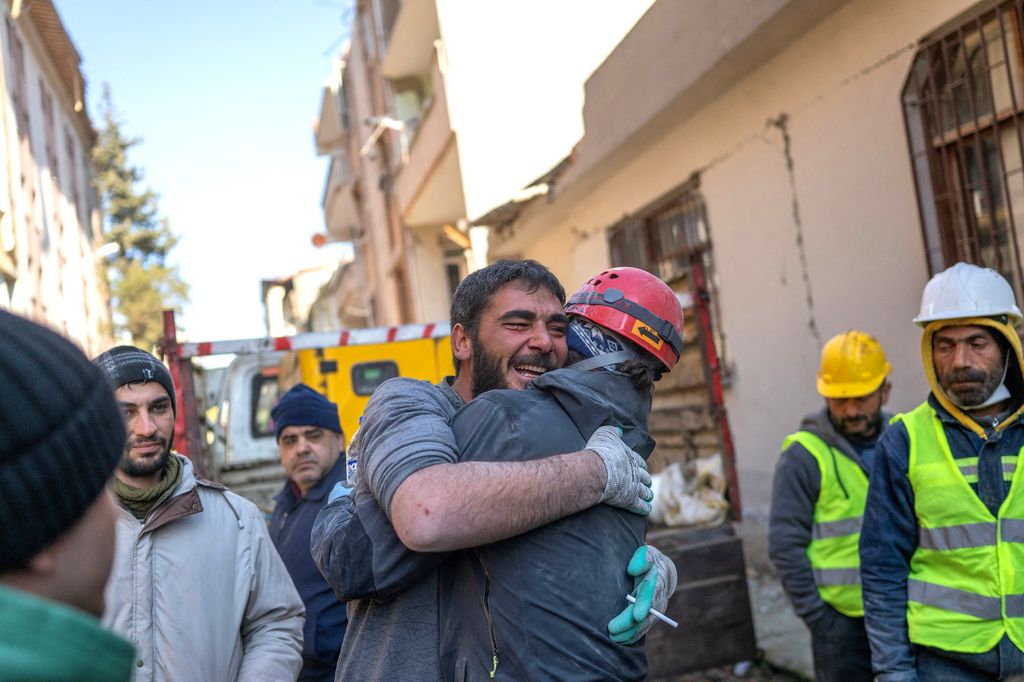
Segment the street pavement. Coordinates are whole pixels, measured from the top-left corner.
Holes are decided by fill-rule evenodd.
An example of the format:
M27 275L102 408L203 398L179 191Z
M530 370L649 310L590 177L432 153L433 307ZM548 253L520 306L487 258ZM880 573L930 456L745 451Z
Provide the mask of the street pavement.
M774 576L766 574L751 574L748 579L758 647L764 652L765 659L774 669L790 673L797 679L813 680L810 634L801 619L794 613L781 585Z
M757 645L764 653L765 660L775 671L787 673L793 677L776 679L800 679L813 680L813 666L811 654L810 634L800 618L796 616L768 558L767 538L768 516L748 511L743 521L736 526L737 531L743 539L748 581Z

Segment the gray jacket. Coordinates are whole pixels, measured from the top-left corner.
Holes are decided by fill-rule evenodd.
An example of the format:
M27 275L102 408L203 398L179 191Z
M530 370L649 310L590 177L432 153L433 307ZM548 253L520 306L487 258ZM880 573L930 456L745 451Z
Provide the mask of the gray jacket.
M797 614L812 628L831 608L820 598L807 551L811 541L814 512L820 492L821 480L817 460L801 444L793 442L779 457L774 473L769 529L769 554ZM870 476L870 471L856 449L835 428L825 407L804 417L797 430L812 433L856 463ZM888 424L891 415L882 412L881 426L875 440L881 436Z
M115 561L105 593L104 626L128 638L136 646L134 680L294 680L302 665L303 604L282 561L271 542L263 516L253 504L217 484L195 478L190 461L180 456L183 466L182 480L169 498L149 514L144 523L119 507Z

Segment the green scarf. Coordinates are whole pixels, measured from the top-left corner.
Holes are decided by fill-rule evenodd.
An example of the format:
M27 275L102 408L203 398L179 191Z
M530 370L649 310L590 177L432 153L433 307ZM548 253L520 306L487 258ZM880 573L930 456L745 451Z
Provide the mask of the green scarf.
M113 483L114 490L122 506L128 510L141 521L145 519L149 513L169 497L182 478L182 465L177 455L172 453L164 470L160 482L150 488L137 488L126 484L115 476Z

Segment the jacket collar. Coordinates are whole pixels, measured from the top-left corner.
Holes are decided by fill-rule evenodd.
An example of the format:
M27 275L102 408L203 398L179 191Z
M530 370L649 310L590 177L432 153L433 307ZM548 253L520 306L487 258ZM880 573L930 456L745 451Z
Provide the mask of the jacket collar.
M928 397L927 402L934 409L940 420L943 424L956 425L960 427L976 433L978 426L968 426L961 420L950 412L942 403L933 391ZM1024 423L1020 418L1021 413L1024 412L1024 404L1019 408L1011 411L1010 416L1004 416L1002 422L998 425L1000 430L1004 430L1010 428L1018 428L1024 426ZM1015 395L1012 400L1015 404L1018 399Z
M191 462L188 458L173 452L172 456L177 457L181 460L182 468L182 474L181 479L171 496L148 516L139 534L151 532L177 519L203 512L203 506L197 488L197 480Z
M452 376L446 376L436 385L445 397L452 405L457 410L464 406L465 402L455 389L453 385L456 377Z
M203 512L203 507L197 487L193 485L191 489L169 499L148 517L142 529L141 534L152 532L165 525L181 518Z
M189 458L172 451L172 456L178 457L181 461L182 467L182 474L180 482L172 494L172 498L196 487L197 479L191 460Z
M526 390L541 390L550 394L560 405L576 426L581 435L588 437L601 425L612 424L623 428L623 440L639 454L645 458L653 451L655 443L648 431L648 423L652 400L651 391L639 391L628 376L615 371L581 371L569 366L543 374L528 385Z

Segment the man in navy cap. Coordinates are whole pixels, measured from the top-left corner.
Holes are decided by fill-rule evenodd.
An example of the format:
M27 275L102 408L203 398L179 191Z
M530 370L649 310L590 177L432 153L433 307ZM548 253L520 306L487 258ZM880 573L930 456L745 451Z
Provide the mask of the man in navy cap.
M345 479L344 437L340 423L337 405L306 385L298 384L283 396L271 412L280 457L288 479L277 497L270 527L270 535L306 607L306 619L304 628L303 667L298 680L333 680L347 621L345 604L339 601L313 561L310 550L310 538L313 522L335 484Z

